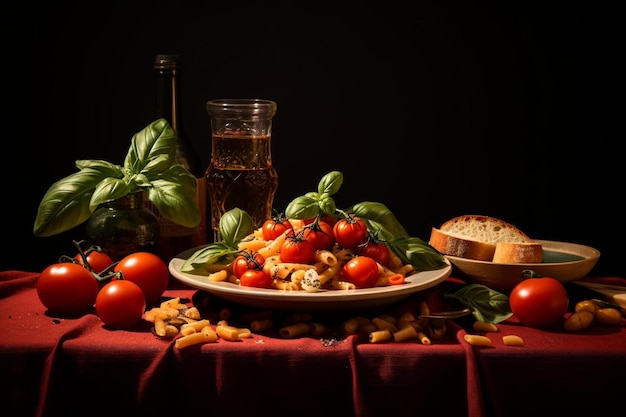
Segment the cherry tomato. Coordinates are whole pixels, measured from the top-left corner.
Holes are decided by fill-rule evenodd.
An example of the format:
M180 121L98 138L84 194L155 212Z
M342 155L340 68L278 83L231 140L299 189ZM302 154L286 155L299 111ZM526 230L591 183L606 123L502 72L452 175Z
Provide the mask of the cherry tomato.
M279 215L265 221L262 226L262 231L263 239L268 240L273 240L284 233L287 230L293 230L293 226L288 219Z
M342 269L342 272L347 281L348 281L360 288L367 288L375 286L377 280L379 276L379 271L378 266L375 260L366 256L356 256L347 262Z
M304 238L310 242L314 250L321 250L330 248L334 243L334 239L333 230L331 226L326 222L321 220L316 223L307 226L304 230Z
M155 254L148 252L135 252L125 257L118 263L114 269L115 272L121 272L123 275L123 279L134 282L142 289L145 295L147 305L153 305L159 301L169 282L169 272L166 264Z
M121 279L117 279L109 282L99 291L95 302L96 312L105 325L117 329L123 329L131 327L140 321L146 309L146 301L143 290L136 284L132 281Z
M272 277L267 273L261 270L249 269L243 273L240 278L240 285L261 288L271 288L273 283Z
M96 279L89 270L81 265L69 262L50 265L41 273L36 285L37 295L44 306L54 313L65 315L77 315L85 313L93 307L99 289L99 285Z
M366 244L358 247L358 252L360 255L367 256L372 258L379 263L385 266L389 266L390 256L389 248L387 247L385 243L378 241L368 240Z
M114 263L110 256L102 252L95 250L90 250L85 252L87 262L91 268L94 272L99 273ZM74 258L77 260L80 265L84 265L83 258L80 254L76 254Z
M324 215L326 216L322 216L320 220L325 222L329 224L332 227L330 228L334 227L334 226L338 219L335 216L331 215Z
M333 233L336 241L342 248L351 249L355 248L359 245L364 243L367 241L368 233L366 225L363 220L355 216L351 216L348 218L343 218L338 220L333 227Z
M244 272L251 270L262 270L265 260L264 256L259 253L244 252L240 255L236 257L233 263L232 269L234 274L237 278L241 278Z
M308 240L304 239L303 234L299 234L289 233L282 244L280 250L280 257L283 262L304 263L308 264L313 260L314 254L314 250L312 245Z
M568 295L565 288L561 282L554 278L550 277L544 277L540 278L529 278L522 281L514 287L509 297L509 302L511 310L516 317L524 324L530 327L541 328L546 328L557 324L563 320L564 315L567 311L569 302Z

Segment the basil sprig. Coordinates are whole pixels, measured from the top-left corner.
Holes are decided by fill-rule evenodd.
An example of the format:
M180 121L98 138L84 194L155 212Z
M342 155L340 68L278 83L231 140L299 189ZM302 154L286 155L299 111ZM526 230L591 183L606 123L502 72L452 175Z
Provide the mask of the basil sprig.
M88 220L99 204L117 199L136 191L144 190L148 200L154 204L163 216L177 224L189 227L195 227L201 222L201 216L195 200L197 183L195 177L180 164L175 163L175 132L166 119L160 118L132 136L131 144L122 166L99 160L76 160L78 171L54 183L45 194L39 206L33 229L34 235L44 237L58 234L73 228Z
M226 212L220 219L219 225L222 241L211 244L195 252L185 261L181 267L182 272L204 275L209 274L204 266L216 264L226 265L232 262L241 252L238 248L239 243L253 232L255 228L254 221L246 211L236 208Z
M343 174L338 171L333 171L323 176L319 183L317 192L310 192L300 197L295 198L287 207L285 214L287 218L300 219L309 219L338 213L352 214L362 219L366 224L370 232L386 243L389 248L405 263L409 263L418 271L436 270L446 266L443 255L441 254L420 238L410 236L395 216L384 204L375 202L364 202L356 204L342 211L337 209L332 195L336 194L343 183Z

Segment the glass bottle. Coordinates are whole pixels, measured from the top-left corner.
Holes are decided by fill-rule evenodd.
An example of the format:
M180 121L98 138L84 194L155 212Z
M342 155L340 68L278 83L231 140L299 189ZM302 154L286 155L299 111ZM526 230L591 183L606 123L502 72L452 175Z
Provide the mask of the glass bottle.
M274 197L278 186L278 174L272 162L271 152L272 121L277 109L277 102L260 99L218 99L207 101L207 111L211 119L212 142L211 160L206 172L207 197L210 201L211 217L211 225L214 241L221 240L219 229L220 218L225 212L234 208L239 208L249 213L258 228L265 220L271 217Z
M177 224L163 217L154 206L148 203L151 210L157 215L160 225L161 237L158 249L158 255L167 263L179 253L188 249L202 245L206 243L206 187L204 173L200 157L186 135L182 121L182 99L180 83L181 62L178 55L158 54L154 63L156 75L156 116L167 120L176 133L176 148L175 161L183 166L197 178L197 203L202 217L200 225L195 228L188 228Z
M159 242L160 234L160 224L154 213L147 209L144 203L144 191L136 191L128 194L121 198L100 204L86 222L85 231L86 240L88 245L97 245L116 262L128 255L135 252L144 251L155 253Z

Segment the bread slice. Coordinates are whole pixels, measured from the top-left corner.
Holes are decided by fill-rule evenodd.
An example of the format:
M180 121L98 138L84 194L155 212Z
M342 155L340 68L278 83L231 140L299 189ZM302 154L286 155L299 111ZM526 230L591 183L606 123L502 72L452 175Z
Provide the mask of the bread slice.
M456 217L445 222L439 229L443 232L457 236L460 236L481 242L489 243L494 245L499 242L514 242L529 243L533 241L523 232L515 226L497 218L479 215L464 215Z
M539 263L543 262L543 251L542 244L534 242L530 243L512 242L498 242L493 256L492 262L497 263Z
M441 253L447 255L483 261L491 261L495 251L496 245L475 240L462 236L444 232L439 229L432 227L429 244Z
M462 215L449 220L439 228L432 228L429 244L443 254L453 256L483 261L493 261L496 254L497 244L505 241L509 245L503 245L498 254L497 262L502 263L521 263L542 262L542 260L537 261L539 255L543 256L541 245L533 242L531 238L515 226L497 218L480 215ZM515 244L520 244L517 248Z

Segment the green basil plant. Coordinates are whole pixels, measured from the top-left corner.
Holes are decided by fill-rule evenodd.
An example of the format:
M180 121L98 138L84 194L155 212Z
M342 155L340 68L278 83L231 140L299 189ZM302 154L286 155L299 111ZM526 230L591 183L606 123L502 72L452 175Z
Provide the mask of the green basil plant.
M153 203L164 217L180 225L193 228L200 223L200 213L195 200L197 183L195 177L182 165L175 163L175 132L167 120L162 118L155 121L137 133L132 137L131 144L122 167L102 160L77 160L76 165L79 171L57 181L50 187L41 200L33 229L34 235L44 237L58 234L71 229L88 220L96 208L102 203L118 199L130 193L144 191L148 200Z

